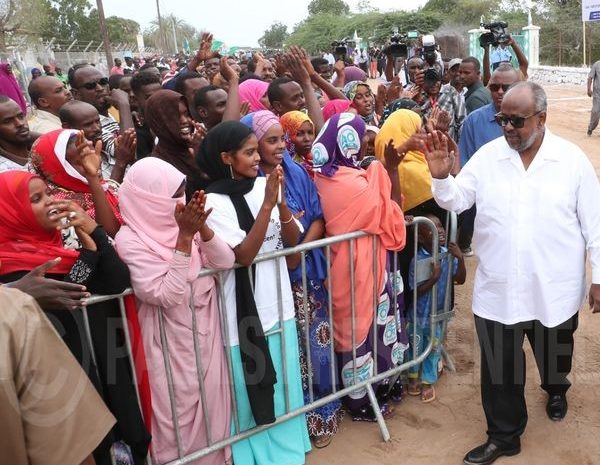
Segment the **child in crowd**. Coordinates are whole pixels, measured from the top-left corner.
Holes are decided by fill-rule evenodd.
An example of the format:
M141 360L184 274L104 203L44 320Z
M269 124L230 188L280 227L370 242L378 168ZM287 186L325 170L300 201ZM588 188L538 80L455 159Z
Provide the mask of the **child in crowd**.
M443 259L438 263L433 263L431 276L427 279L417 282L415 276L415 260L424 260L432 256L433 238L432 230L424 226L420 226L418 233L418 246L417 255L412 261L410 266L408 287L412 289L417 285L417 298L416 319L411 307L408 312L409 335L411 344L410 355L420 355L429 343L431 336L430 312L431 308L432 288L437 282L437 308L438 314L443 310L446 297L446 284L449 271L448 260ZM434 401L436 397L434 386L438 378L438 366L440 362L441 349L440 342L442 334L442 323L438 321L435 325L435 336L431 352L422 363L409 369L409 376L408 394L415 396L420 395L423 402L428 403ZM438 234L439 253L449 253L454 257L451 270L453 274L454 283L463 284L466 279L466 271L464 258L460 249L455 243L450 243L446 249L446 232L439 218L432 214L425 214L436 226ZM416 344L413 344L413 328L416 329Z

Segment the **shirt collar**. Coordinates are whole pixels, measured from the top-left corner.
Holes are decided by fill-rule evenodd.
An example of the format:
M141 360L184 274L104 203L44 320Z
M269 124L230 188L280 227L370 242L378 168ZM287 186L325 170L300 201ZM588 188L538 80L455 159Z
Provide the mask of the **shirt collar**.
M547 160L550 161L560 161L560 154L553 148L555 136L547 127L545 129L544 138L534 160L537 159L543 161ZM520 154L509 147L504 136L502 136L506 149L498 153L497 159L500 160L518 158Z

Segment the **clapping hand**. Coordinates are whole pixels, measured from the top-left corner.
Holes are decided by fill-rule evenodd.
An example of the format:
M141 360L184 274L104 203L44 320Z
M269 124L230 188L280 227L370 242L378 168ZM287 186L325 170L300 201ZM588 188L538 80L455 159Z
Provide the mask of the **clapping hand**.
M180 203L177 204L175 208L174 216L179 228L181 234L191 240L197 232L202 232L202 229L206 227L206 221L213 209L205 210L206 194L202 191L196 191L187 205Z
M134 128L127 129L115 139L114 148L114 154L116 163L124 168L135 162L137 146L137 136Z
M213 36L211 33L205 32L202 33L200 46L196 54L196 59L201 62L205 61L217 56L217 52L212 50Z
M101 159L102 141L99 139L93 147L91 142L85 138L83 131L79 131L76 137L75 144L81 158L80 162L84 172L83 174L87 179L92 178L98 178L100 173Z
M393 139L390 139L384 150L385 164L387 171L394 171L405 157L405 153L399 152L394 145Z

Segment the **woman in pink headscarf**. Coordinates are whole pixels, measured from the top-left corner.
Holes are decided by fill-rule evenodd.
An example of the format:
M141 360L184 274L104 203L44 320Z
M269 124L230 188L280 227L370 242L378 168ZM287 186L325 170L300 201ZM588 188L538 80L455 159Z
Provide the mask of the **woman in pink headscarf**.
M350 100L344 99L334 99L326 103L322 110L324 122L325 121L329 120L333 115L342 113L347 112L352 110L350 107L352 103Z
M183 205L186 176L168 163L155 157L146 157L130 168L120 189L121 212L125 223L116 237L117 250L130 270L132 286L135 292L152 396L152 458L155 463L166 463L178 458L178 447L173 421L174 416L179 424L182 453L187 454L207 446L209 436L214 443L230 436L230 396L228 372L220 325L214 277L197 277L202 268L224 269L232 267L235 257L232 249L204 223L211 212L204 211L205 193L195 193L187 207ZM226 448L192 462L203 465L223 465L231 462L231 450ZM171 408L163 343L168 342L168 355L175 396L175 413ZM203 385L199 383L198 368L194 348L198 344ZM204 419L206 414L209 419L208 425ZM201 391L206 402L202 402Z
M250 112L254 112L262 110L270 110L270 105L268 100L267 91L270 83L255 79L249 79L239 84L239 94L240 102L248 102L250 106Z
M2 63L0 66L0 95L5 95L16 102L25 114L27 110L26 103L19 85L12 71L10 63Z

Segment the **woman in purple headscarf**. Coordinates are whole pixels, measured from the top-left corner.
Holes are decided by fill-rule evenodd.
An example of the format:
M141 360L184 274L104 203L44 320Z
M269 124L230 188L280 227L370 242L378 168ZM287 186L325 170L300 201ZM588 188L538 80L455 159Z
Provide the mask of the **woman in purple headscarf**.
M20 87L12 71L10 63L2 63L0 66L0 95L5 95L15 101L25 114L27 109L24 97Z
M386 166L374 161L366 171L360 168L361 143L366 129L365 124L358 115L343 113L329 118L313 144L313 163L316 184L325 221L326 236L334 236L355 231L364 231L370 235L353 241L353 255L348 242L331 245L331 269L328 281L331 290L334 327L333 331L341 384L348 387L402 363L408 344L408 339L402 319L403 307L403 286L399 271L390 269L390 251L399 251L404 247L406 233L403 214L399 204L401 200L398 178L395 171L401 159L396 153L387 154ZM354 421L375 421L375 414L370 405L365 388L353 392L344 399ZM373 385L383 414L390 412L389 398L399 400L401 393L400 381L390 387L389 379ZM354 266L354 282L350 276L350 259ZM353 359L353 346L356 347L356 363ZM377 243L374 254L373 237Z

